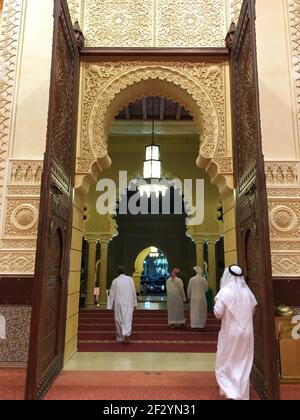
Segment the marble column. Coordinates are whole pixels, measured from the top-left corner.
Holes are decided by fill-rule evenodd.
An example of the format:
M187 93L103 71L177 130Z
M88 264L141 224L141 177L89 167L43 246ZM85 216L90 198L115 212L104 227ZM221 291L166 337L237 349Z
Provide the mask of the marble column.
M140 293L140 289L141 289L140 285L141 281L141 277L142 273L140 272L135 271L133 275L133 282L134 280L135 289L137 293Z
M204 240L197 240L195 241L196 249L196 262L197 266L200 266L203 270L204 266Z
M89 244L89 248L88 269L88 274L87 293L86 306L89 306L94 305L94 291L96 276L95 272L96 256L96 252L97 240L91 239L88 240Z
M209 240L207 241L208 245L208 284L210 288L212 288L214 296L216 293L216 260L215 249L216 241L214 238L213 240Z
M108 256L108 249L109 241L107 240L100 240L101 252L100 273L100 292L99 303L102 305L106 305L106 300L107 280Z

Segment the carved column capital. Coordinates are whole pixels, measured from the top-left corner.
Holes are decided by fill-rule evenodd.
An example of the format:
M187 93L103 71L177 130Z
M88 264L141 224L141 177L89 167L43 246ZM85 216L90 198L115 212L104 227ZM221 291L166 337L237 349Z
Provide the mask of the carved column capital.
M219 240L219 236L210 236L212 237L208 237L204 240L207 242L208 246L215 246L216 242Z
M204 241L203 237L200 239L192 237L194 238L192 238L193 240L197 247L198 246L204 246L205 242L205 239Z
M90 247L96 247L96 246L99 241L98 239L94 238L92 238L86 237L86 239L88 242Z
M110 242L110 239L100 239L99 242L101 246L101 249L106 248L107 248Z

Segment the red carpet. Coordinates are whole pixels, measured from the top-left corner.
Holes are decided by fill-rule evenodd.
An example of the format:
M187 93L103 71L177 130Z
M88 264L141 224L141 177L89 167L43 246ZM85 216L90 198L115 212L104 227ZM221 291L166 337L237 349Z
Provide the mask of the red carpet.
M79 332L78 351L81 352L200 352L216 352L217 338L220 325L219 321L215 319L213 315L209 313L207 327L200 332L193 330L189 327L189 313L186 313L187 326L185 328L173 330L168 324L167 311L163 310L135 310L133 322L133 331L130 345L119 344L115 342L115 335L114 316L112 311L102 310L82 310L79 315Z
M219 396L217 384L213 373L185 372L98 372L94 373L88 372L64 372L58 379L45 399L52 400L118 400L222 400L225 399ZM252 390L252 399L258 399L257 395ZM73 385L80 382L80 386Z
M24 393L26 377L26 371L24 370L16 371L18 370L0 370L0 400L24 400Z
M218 390L213 373L192 372L74 372L62 372L45 398L51 400L151 400L219 400L223 399L218 395ZM24 396L24 387L26 374L25 371L10 371L0 371L0 400L22 400ZM300 384L283 384L281 387L281 396L282 400L300 400ZM251 394L251 399L258 399L256 393L252 389Z

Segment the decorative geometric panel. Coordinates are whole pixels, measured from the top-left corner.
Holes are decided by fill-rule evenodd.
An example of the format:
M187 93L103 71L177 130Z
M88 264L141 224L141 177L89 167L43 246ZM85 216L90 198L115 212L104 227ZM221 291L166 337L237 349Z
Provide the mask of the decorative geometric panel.
M230 10L231 20L236 23L238 22L238 20L241 8L242 2L244 0L229 0L230 2Z
M80 22L81 13L80 15L81 7L81 1L83 0L67 0L71 17L73 23L76 21Z
M296 101L298 121L299 132L300 134L300 4L299 0L288 0L290 31L291 40L292 54L291 60L294 68L294 73L293 78L295 85L296 97Z
M226 33L226 0L86 0L84 14L84 32L86 39L86 46L103 47L223 47Z
M8 155L9 139L11 123L11 115L13 103L13 94L15 83L15 77L20 27L21 21L23 0L5 0L3 10L2 20L0 30L0 116L0 212L3 199L3 189L7 155Z
M225 11L225 0L157 0L157 24L156 31L157 47L225 47L224 41L226 34Z
M155 62L137 62L106 62L99 65L87 63L84 69L83 100L82 118L81 125L82 129L81 138L81 157L85 159L80 165L80 172L90 171L90 162L87 158L95 152L95 156L100 156L106 153L106 136L104 123L107 119L107 112L112 103L119 92L143 80L160 80L165 81L171 86L181 86L191 97L191 101L195 101L205 123L201 127L202 140L201 149L202 154L209 158L215 155L220 156L226 155L225 127L225 80L224 63L218 63L213 64L207 63ZM197 115L193 115L195 122ZM180 104L185 106L184 101Z
M84 32L86 40L86 46L103 47L152 47L154 42L153 38L154 16L153 0L86 0L85 5Z

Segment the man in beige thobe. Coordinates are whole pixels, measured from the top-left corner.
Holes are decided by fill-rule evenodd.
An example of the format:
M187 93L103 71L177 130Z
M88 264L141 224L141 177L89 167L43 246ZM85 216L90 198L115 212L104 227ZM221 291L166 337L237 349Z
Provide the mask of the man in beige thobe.
M168 320L168 324L174 327L181 326L185 324L184 304L186 301L186 297L182 280L177 276L180 270L176 268L172 271L171 276L167 281L166 285L167 293L167 298Z
M208 289L208 285L207 281L202 274L202 269L197 265L194 269L196 275L190 279L188 286L187 294L190 301L190 316L191 328L195 328L198 329L206 327L207 317L207 304L206 293Z

